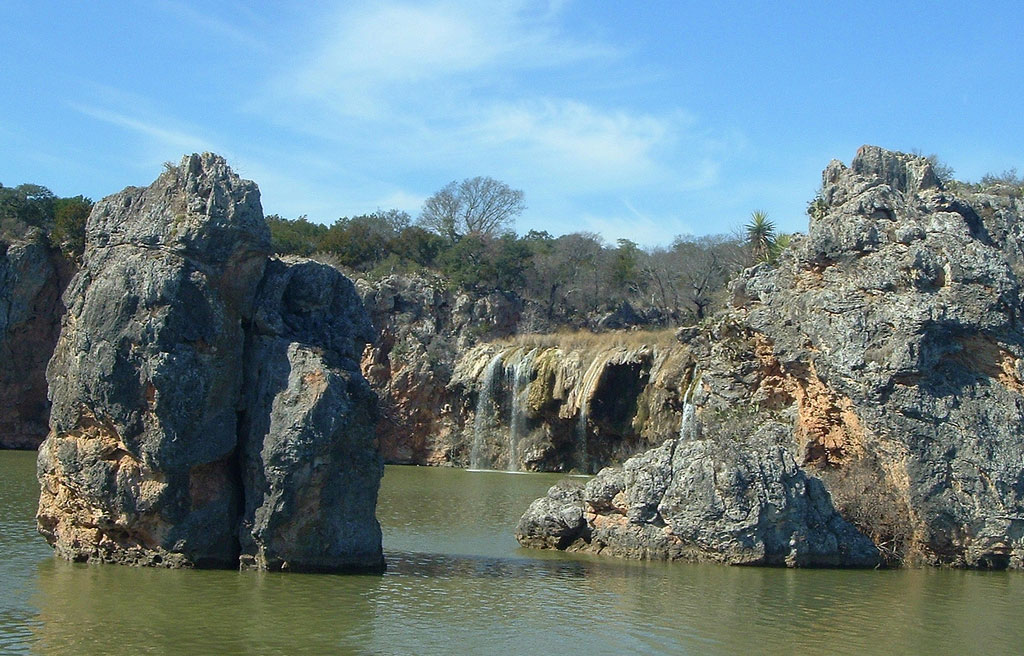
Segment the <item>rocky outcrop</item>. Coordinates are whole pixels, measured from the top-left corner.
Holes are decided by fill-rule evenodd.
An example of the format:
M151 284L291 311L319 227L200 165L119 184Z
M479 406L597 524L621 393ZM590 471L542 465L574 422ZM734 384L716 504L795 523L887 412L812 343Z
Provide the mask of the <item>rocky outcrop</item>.
M563 534L553 544L622 555L767 563L858 565L872 562L860 536L870 539L883 563L1024 568L1024 342L1021 331L1024 201L1003 195L957 194L943 188L926 159L864 146L849 167L833 161L822 176L825 211L811 222L807 236L794 239L776 267L761 265L746 272L733 286L735 307L696 331L682 331L701 371L694 397L696 429L688 439L675 440L654 451L627 462L621 486L583 493L579 502L585 522L570 539ZM534 516L519 527L523 543L542 546L543 521ZM784 549L787 534L797 552Z
M713 441L671 439L659 447L626 461L623 469L606 469L574 494L557 485L531 505L518 524L515 537L525 546L585 551L630 558L711 561L742 565L824 566L873 566L879 563L879 552L872 542L839 515L821 481L804 473L786 449L768 438L760 448ZM766 426L768 432L780 427Z
M646 385L649 375L660 376L662 353L639 347L641 339L628 339L629 345L621 348L614 346L625 333L610 332L613 328L655 323L660 317L642 316L625 304L617 312L587 318L587 325L603 332L590 343L571 347L547 336L551 349L538 343L519 349L530 341L513 337L549 333L555 329L540 308L510 293L452 291L444 278L422 274L405 274L357 280L357 288L378 332L378 339L363 352L362 371L380 397L381 419L376 430L384 459L390 463L438 465L550 471L594 471L607 462L619 461L667 437L674 429L663 430L669 423L678 426L679 409L633 420L647 408L625 408L636 400L628 396L621 401L606 391L618 384L629 384L640 395L660 388ZM561 369L592 386L598 385L604 392L584 394L564 405L566 399L540 398L553 390L539 388L550 383L546 378L534 386L530 381ZM532 385L531 406L513 411L515 386ZM590 455L580 451L581 433L589 436ZM514 452L519 428L527 435L521 449ZM592 395L596 412L588 419L586 406ZM542 373L526 364L535 361L546 368ZM486 367L500 353L501 366ZM483 377L494 375L491 385Z
M0 448L36 449L46 436L49 411L45 370L60 333L60 318L64 311L61 295L71 275L72 264L46 245L44 235L37 230L9 243L0 240Z
M376 397L358 370L358 359L365 344L374 338L372 327L351 282L334 269L309 261L275 261L270 262L257 298L254 329L250 337L245 394L246 421L243 430L245 508L240 534L243 568L330 571L383 567L380 529L375 517L376 498L382 471L381 457L375 447Z
M255 184L239 179L217 155L189 156L146 188L129 188L96 204L88 220L83 267L67 287L62 332L47 372L52 404L50 434L39 451L40 502L38 528L61 556L75 560L186 567L250 567L299 570L382 569L380 534L373 512L382 466L371 440L375 400L358 372L355 360L371 330L350 282L328 267L310 262L268 260L269 237Z

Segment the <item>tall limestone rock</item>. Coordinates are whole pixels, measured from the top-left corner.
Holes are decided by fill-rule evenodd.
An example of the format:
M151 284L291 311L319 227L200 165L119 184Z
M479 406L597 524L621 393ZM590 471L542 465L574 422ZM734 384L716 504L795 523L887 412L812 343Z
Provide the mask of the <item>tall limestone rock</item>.
M245 565L277 569L381 569L380 530L372 514L382 468L372 444L373 395L367 393L351 354L368 335L366 315L339 274L321 265L268 260L269 237L255 184L237 177L220 157L206 154L188 156L146 188L129 188L96 204L87 222L84 264L67 288L62 332L47 372L52 406L50 435L39 450L39 476L42 488L38 520L40 531L61 555L70 559L170 566L237 567L242 555L257 552L264 542L253 538L251 515L284 480L316 488L289 491L303 503L278 505L260 524L292 525L285 541L274 540L273 557L242 560ZM331 283L319 292L346 291L332 323L305 320L326 302L310 293L310 278ZM323 396L343 414L326 428L316 414ZM357 452L361 476L345 479L349 450ZM364 486L337 506L338 486ZM302 363L280 373L293 352Z
M375 337L367 313L352 309L362 307L351 282L332 268L310 261L270 262L259 293L247 360L246 419L243 429L245 507L240 533L243 566L252 568L327 571L383 567L380 529L374 515L382 465L374 440L377 398L359 371L358 361L364 345Z
M692 431L601 475L583 491L556 490L534 504L521 521L518 534L524 544L644 557L707 559L727 562L799 565L933 564L964 567L1023 568L1024 564L1024 342L1021 277L1024 273L1024 202L1017 195L945 190L926 159L864 146L849 167L833 161L823 173L822 204L805 237L796 238L775 267L763 264L747 271L733 286L735 307L699 330L683 333L701 371Z

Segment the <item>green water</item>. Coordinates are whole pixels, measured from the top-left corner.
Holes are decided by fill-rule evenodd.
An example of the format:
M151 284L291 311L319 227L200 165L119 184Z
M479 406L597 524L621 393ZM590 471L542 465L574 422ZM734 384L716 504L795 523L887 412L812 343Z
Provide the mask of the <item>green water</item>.
M55 559L33 529L36 490L33 453L0 451L0 654L274 654L634 654L1024 654L1024 574L945 571L801 571L632 563L519 549L510 533L521 510L559 477L555 475L514 475L431 468L388 467L378 510L389 568L385 576L340 576L156 570L71 564Z

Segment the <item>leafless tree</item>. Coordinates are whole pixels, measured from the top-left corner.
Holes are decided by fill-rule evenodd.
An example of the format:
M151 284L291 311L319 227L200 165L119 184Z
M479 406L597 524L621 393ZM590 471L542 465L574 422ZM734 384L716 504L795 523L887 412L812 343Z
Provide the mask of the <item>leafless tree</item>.
M504 183L489 177L478 176L464 180L460 183L453 181L426 200L418 221L420 225L453 241L469 234L492 236L511 230L514 218L525 209L522 190L513 189Z

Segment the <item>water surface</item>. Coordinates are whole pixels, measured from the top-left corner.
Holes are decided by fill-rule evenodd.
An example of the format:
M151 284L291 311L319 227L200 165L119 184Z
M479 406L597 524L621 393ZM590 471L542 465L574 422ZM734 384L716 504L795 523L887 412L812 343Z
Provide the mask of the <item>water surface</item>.
M388 467L378 511L389 569L384 576L346 576L159 570L73 564L55 559L34 530L33 516L37 494L33 453L0 451L0 654L214 653L221 654L323 653L358 654L630 654L1012 654L1024 652L1024 574L922 570L897 571L800 571L679 564L637 563L520 549L511 536L515 521L528 503L561 477L549 474L514 475L436 468Z

